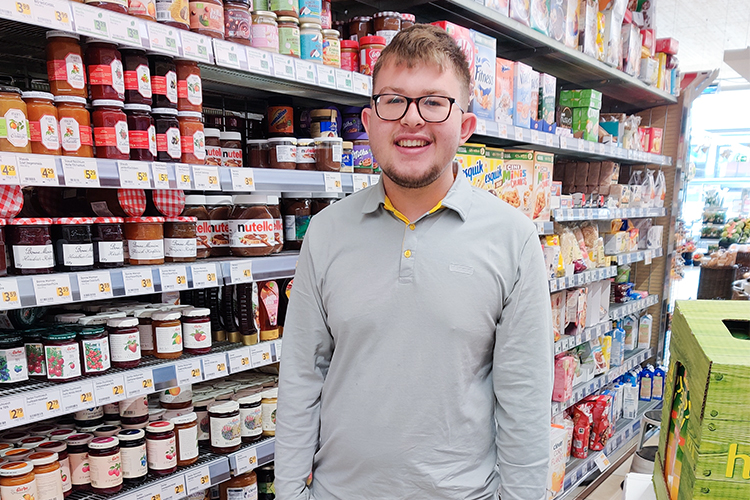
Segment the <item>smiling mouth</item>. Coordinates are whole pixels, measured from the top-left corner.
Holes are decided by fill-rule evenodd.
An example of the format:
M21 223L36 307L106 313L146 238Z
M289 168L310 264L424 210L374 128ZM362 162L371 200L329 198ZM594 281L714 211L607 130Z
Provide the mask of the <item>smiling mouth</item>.
M428 141L422 140L402 140L395 143L401 147L414 147L412 148L422 147L426 146L430 144Z

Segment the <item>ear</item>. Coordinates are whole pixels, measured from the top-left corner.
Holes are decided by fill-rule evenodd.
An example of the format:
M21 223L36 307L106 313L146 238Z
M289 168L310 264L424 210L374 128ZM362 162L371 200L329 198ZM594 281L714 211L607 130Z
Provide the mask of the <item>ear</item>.
M461 131L460 140L460 144L464 144L471 136L474 132L476 128L477 123L477 119L476 115L472 113L467 112L462 114Z
M363 109L361 115L362 123L369 137L370 130L369 132L369 122L372 115L372 108L368 107L364 108Z

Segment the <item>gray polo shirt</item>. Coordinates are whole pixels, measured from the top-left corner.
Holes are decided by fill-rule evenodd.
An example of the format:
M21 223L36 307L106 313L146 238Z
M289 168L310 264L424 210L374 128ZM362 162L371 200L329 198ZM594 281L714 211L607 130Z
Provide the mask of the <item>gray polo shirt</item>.
M534 225L518 211L489 193L473 188L460 172L440 205L410 225L389 207L382 183L359 192L315 215L303 243L286 320L280 378L276 440L276 492L278 500L393 500L482 500L495 498L499 487L503 500L540 500L546 496L552 380L553 341L549 295L540 242ZM312 470L314 479L308 490L304 483Z

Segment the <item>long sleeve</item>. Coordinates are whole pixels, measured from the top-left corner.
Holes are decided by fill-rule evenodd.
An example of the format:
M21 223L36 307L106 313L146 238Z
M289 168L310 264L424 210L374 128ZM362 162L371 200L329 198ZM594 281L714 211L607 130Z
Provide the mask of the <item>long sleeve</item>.
M315 221L313 221L306 236L300 255L293 285L284 332L284 341L280 372L275 452L275 487L278 500L306 500L311 498L305 483L312 469L313 459L319 445L321 392L329 367L334 345L327 323L321 296L321 280L316 277L310 242L315 242Z
M533 234L527 241L522 251L514 287L505 301L501 317L497 325L493 364L493 381L496 400L495 416L497 427L496 441L502 500L539 500L545 498L549 458L550 413L553 375L553 342L548 282L545 275L542 251L537 236Z

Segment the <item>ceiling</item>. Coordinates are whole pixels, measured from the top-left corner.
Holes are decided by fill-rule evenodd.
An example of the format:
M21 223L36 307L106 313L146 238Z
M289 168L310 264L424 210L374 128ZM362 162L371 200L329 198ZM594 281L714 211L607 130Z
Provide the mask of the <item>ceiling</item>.
M743 49L749 45L750 39L750 0L656 0L656 29L658 38L673 37L680 42L678 57L682 71L687 72L720 68L719 79L728 84L744 84L748 82L723 62L723 50Z

